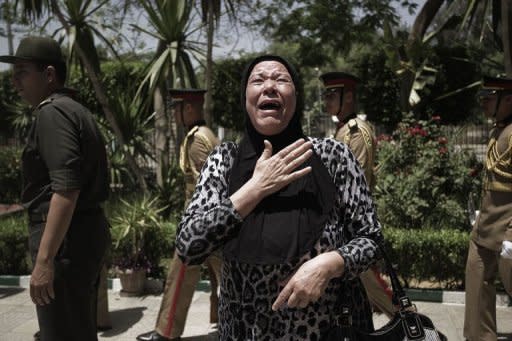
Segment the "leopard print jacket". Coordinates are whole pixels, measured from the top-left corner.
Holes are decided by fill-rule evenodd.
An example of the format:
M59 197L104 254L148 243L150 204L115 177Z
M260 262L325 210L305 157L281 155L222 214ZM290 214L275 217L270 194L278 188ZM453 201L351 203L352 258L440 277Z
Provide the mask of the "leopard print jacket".
M340 303L344 302L352 307L353 324L363 330L372 331L373 327L370 305L358 275L374 263L377 257L377 243L382 240L381 230L363 173L353 155L346 145L333 139L310 138L314 151L321 159L332 178L337 189L335 206L322 235L312 250L295 263L272 265L260 265L246 264L234 261L223 261L219 319L220 340L320 340L332 324L337 320ZM228 195L228 182L231 168L237 153L237 145L231 142L224 142L214 150L204 165L192 199L180 223L176 243L178 254L185 263L194 264L202 263L209 254L218 249L238 232L242 219L233 206ZM333 279L320 299L304 308L285 308L275 312L270 308L282 288L278 284L287 278L303 263L319 254L337 249L345 261L345 273L341 278Z

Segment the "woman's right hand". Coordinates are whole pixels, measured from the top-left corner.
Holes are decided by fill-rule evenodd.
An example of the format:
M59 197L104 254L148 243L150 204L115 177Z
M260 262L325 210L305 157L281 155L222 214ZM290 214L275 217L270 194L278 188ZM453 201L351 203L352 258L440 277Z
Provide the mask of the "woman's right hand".
M312 169L309 166L296 171L293 171L311 157L312 153L312 143L304 139L300 139L286 147L274 155L272 155L272 146L270 142L266 140L264 141L265 147L261 155L256 164L253 175L250 181L255 182L260 189L263 197L265 197L276 192L290 183L309 173Z
M237 191L230 198L235 208L243 218L247 216L262 199L276 192L287 185L311 172L310 166L298 170L294 170L311 157L312 153L312 143L304 139L299 139L272 156L272 146L270 142L266 140L264 141L265 147L260 157L257 162L251 179Z

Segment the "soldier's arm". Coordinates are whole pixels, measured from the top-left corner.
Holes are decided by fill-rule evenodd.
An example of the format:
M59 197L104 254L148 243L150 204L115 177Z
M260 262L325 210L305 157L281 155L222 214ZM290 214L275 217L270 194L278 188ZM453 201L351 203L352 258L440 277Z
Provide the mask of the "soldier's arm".
M200 171L212 150L211 143L205 139L207 138L203 136L199 133L196 133L189 143L189 150L188 154L191 167L194 169L194 174L199 175Z
M369 160L370 156L367 145L365 143L364 138L361 132L357 131L352 135L350 140L349 147L359 163L359 164L364 171L365 177L370 180L370 176L373 171L373 166Z
M53 261L68 230L80 191L81 177L81 156L79 123L75 121L70 113L65 113L56 109L51 103L39 109L37 125L38 149L48 169L50 180L50 185L53 192L51 199L45 228L43 233L31 278L31 296L35 304L41 304L49 303L49 299L54 297L53 290Z
M53 262L61 244L68 230L73 214L79 194L80 190L67 191L69 192L54 193L51 198L47 219L35 263L30 282L30 289L31 296L35 304L42 305L50 303L50 299L55 298L53 286L54 270Z

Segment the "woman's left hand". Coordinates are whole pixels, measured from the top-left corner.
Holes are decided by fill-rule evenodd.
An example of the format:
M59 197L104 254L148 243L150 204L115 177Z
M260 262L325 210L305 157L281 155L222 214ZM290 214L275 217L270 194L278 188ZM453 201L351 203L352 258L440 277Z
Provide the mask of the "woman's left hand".
M301 265L297 271L291 276L282 290L273 304L272 309L276 311L285 305L290 308L305 308L309 303L314 302L322 296L329 282L332 278L342 276L344 269L344 260L338 252L333 251L318 255Z

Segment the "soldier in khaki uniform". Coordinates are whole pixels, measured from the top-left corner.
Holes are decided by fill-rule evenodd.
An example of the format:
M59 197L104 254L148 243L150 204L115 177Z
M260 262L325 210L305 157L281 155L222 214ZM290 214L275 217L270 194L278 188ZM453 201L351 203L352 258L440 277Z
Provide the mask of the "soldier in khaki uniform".
M464 329L464 337L469 340L496 340L496 293L494 285L495 275L499 271L502 282L508 294L512 296L512 260L504 257L511 251L506 248L508 242L512 241L512 79L498 78L484 78L482 90L479 95L482 108L486 116L494 119L495 124L490 136L485 163L485 169L480 210L472 230L466 267L466 303Z
M335 139L343 142L349 146L364 171L369 188L373 189L375 185L374 165L376 150L376 140L373 126L368 122L356 116L356 87L359 79L352 75L340 72L329 72L320 76L325 88L323 96L324 100L325 110L329 114L338 118L338 124ZM364 285L371 303L375 309L384 313L391 319L395 311L391 299L392 293L386 282L381 277L377 269L374 267L362 273L360 277Z
M174 89L170 91L177 124L183 125L188 131L180 149L180 167L184 173L186 185L185 207L192 197L201 169L209 154L219 142L216 136L205 124L203 117L203 106L205 90L193 89ZM172 340L179 340L184 330L187 315L195 288L200 278L201 265L184 265L175 254L171 263L155 330L138 336L136 340L143 341ZM216 323L218 304L217 289L220 279L221 259L219 254L212 254L205 262L210 275L211 291L210 304L210 323Z

